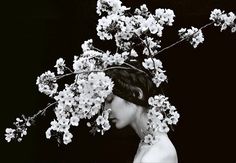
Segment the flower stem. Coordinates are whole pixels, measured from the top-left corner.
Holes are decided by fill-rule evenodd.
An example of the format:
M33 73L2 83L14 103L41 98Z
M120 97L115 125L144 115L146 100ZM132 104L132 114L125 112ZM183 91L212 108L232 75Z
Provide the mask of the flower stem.
M124 62L124 64L136 70L146 74L147 76L148 74L146 72L140 69L139 69L132 65L128 63Z
M105 53L104 51L93 46L92 47L93 50L97 50L98 52Z
M60 76L56 76L56 80L62 79L63 78L67 76L74 75L76 75L84 73L98 72L102 72L107 71L111 69L131 69L126 67L120 66L113 66L115 67L110 67L100 70L90 70L89 72L89 70L77 72L73 72L65 74ZM141 72L145 73L145 72L127 63L124 63L124 64L129 66L130 67L135 69Z
M66 69L68 70L72 73L73 72L70 68L65 66Z
M57 104L57 101L54 102L50 104L46 107L44 109L40 110L35 114L31 117L30 118L31 121L35 121L33 120L39 116L39 115L46 114L44 113L48 110L47 109L56 104Z

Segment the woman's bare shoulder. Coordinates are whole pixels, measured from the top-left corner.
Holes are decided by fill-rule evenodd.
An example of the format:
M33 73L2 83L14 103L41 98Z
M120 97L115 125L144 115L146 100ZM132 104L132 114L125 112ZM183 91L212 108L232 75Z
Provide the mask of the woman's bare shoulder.
M166 139L164 139L154 144L150 149L146 151L141 160L142 163L176 163L178 162L177 155L176 151L174 146L168 138Z

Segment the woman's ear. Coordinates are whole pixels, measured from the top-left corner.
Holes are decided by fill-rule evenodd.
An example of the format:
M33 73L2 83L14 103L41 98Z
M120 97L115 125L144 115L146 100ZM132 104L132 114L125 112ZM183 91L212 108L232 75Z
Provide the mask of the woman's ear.
M137 93L138 94L136 94L138 99L143 99L143 95L144 97L142 89L138 87L136 87Z

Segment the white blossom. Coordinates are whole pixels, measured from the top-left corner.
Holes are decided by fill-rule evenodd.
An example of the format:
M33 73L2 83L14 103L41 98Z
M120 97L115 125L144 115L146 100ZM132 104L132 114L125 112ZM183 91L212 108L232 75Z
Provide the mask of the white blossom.
M96 67L95 68L96 61L95 59L86 57L82 57L77 59L76 57L74 60L73 68L75 73L77 73L83 71L90 71L95 69Z
M103 116L105 120L108 120L110 112L111 112L111 109L107 109L106 111L105 109L102 113L102 117Z
M37 83L38 87L39 91L45 94L50 96L54 95L57 91L58 85L56 82L55 74L53 72L49 71L48 71L44 73L38 77L37 78L36 85Z
M59 58L58 60L57 58L56 65L53 67L57 68L57 74L64 74L66 64L65 66L65 60L63 58Z
M104 121L106 122L102 124L102 127L104 131L105 131L109 130L111 126L110 125L109 121L107 120L108 121Z
M191 46L192 44L195 49L200 43L203 43L204 39L203 35L202 30L200 30L194 27L191 27L191 29L182 28L178 31L179 33L179 35L181 39L185 39L190 42Z
M174 14L173 10L169 9L159 9L161 8L155 10L155 15L154 15L157 20L157 21L161 26L165 25L172 26L174 21L175 14Z
M235 20L236 18L235 14L233 12L225 13L225 11L221 11L220 9L214 9L211 13L209 19L213 21L215 26L221 26L221 31L225 30L228 26L229 27L231 28L231 32L235 32L236 28Z
M172 114L171 118L170 118L173 124L177 124L178 120L180 116L178 112L177 111L173 111L172 113L171 111L171 116Z
M17 117L16 120L16 122L20 123L23 122L23 119L21 119Z
M88 122L85 124L89 127L91 127L92 126L90 122Z
M96 28L97 32L97 34L101 40L111 40L113 37L111 33L115 28L115 26L114 26L118 20L118 15L108 15L110 16L100 18L98 21L98 24Z
M163 95L155 95L154 97L150 97L148 100L148 101L151 106L155 106L160 107L169 99Z
M152 79L153 83L157 84L156 85L156 87L159 87L161 83L167 80L167 76L162 72L156 71L155 75ZM161 70L160 68L159 70Z
M143 32L149 30L151 34L155 34L160 37L162 36L162 30L165 28L159 24L155 19L153 16L154 15L149 15L148 19L147 19L144 21L140 23L140 27Z
M79 121L80 121L79 117L75 116L73 116L70 118L70 122L72 126L78 126L79 125Z
M161 123L161 125L159 125L159 131L164 133L168 133L169 132L169 128L167 124L165 123Z
M163 120L163 116L164 117L162 113L158 112L157 111L156 116L159 120Z
M74 96L74 92L72 91L70 86L66 86L65 89L59 92L58 95L54 96L54 99L60 104L66 105L71 107L74 103L75 101Z
M155 132L157 131L161 132L168 133L170 129L168 125L177 124L179 116L179 114L176 110L176 108L169 103L168 98L163 95L155 95L154 97L150 97L148 100L148 102L151 107L148 112L147 116L148 118L148 123L147 123L149 127L148 130L149 136L146 137L146 143L152 144L155 141L151 139L154 137L155 137Z
M13 139L15 138L15 132L14 134L15 130L15 129L10 128L6 128L5 132L6 132L5 136L5 140L8 142L9 142Z
M16 121L13 123L15 126L14 130L13 128L6 128L5 133L6 131L5 135L5 139L8 143L9 142L13 140L17 140L18 142L22 141L22 136L23 138L26 134L27 136L27 125L26 125L29 120L29 118L27 118L23 115L22 114L22 119L20 118L16 118Z
M84 42L81 46L81 47L83 51L84 52L90 50L91 50L93 42L93 41L94 40L90 39L86 41L84 41Z
M150 134L149 134L145 136L144 139L144 143L149 144L151 144L152 143L154 139L152 135Z
M137 53L133 48L130 53L131 56L134 57L138 57L138 54Z
M144 43L145 43L145 46L143 50L143 54L147 55L147 56L151 55L153 56L158 52L157 48L158 50L161 46L160 45L160 41L158 42L159 41L154 42L153 39L154 38L148 37L147 37Z
M72 140L73 136L69 131L65 131L67 132L64 132L63 137L63 143L66 144L70 143Z
M56 120L52 120L54 121L51 121L50 125L51 123L51 127L50 127L52 130L59 131L60 126L58 122Z
M58 131L61 132L67 132L65 131L69 130L70 126L69 124L60 124L59 122L59 127Z
M70 120L65 117L63 117L59 119L58 123L61 125L68 125L70 121Z
M26 135L27 135L27 128L26 128L24 129L23 129L20 135L22 137Z
M109 114L111 110L112 109L106 109L108 110L104 110L101 115L98 116L96 120L96 125L99 126L101 126L97 128L97 132L101 132L102 136L103 135L105 131L109 130L111 126L110 125L108 118L109 118Z
M144 62L142 64L144 68L152 70L162 68L162 63L159 59L153 58L147 58L149 59L144 59Z
M101 15L103 11L104 13L105 11L108 15L115 14L122 14L127 10L128 10L130 9L124 6L122 6L122 2L119 0L98 0L97 3L97 14Z
M175 123L172 122L174 121L169 118L165 118L165 120L163 122L170 125ZM176 120L176 122L175 125L177 122Z
M96 120L97 125L101 125L105 123L105 120L103 116L98 116L98 118Z
M52 128L48 128L46 132L45 133L47 139L50 139L52 135L51 136L51 132Z

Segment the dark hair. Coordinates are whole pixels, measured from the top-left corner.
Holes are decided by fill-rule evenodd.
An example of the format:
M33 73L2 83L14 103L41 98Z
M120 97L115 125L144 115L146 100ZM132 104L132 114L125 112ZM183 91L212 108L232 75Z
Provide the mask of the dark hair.
M132 68L130 69L111 69L106 71L106 75L107 75L112 78L114 82L113 93L114 94L126 100L135 104L147 107L148 105L148 98L157 94L159 90L158 90L156 86L152 81L152 77L150 73L142 66L142 64L136 61L133 61L128 63L143 71L145 72L141 72ZM143 96L140 99L140 88L142 91ZM123 63L122 67L124 67L131 68Z

